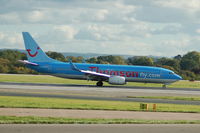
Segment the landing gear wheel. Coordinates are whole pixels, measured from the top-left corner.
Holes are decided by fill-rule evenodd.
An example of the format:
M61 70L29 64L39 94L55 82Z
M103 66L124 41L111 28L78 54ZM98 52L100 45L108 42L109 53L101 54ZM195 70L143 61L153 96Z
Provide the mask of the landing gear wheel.
M103 82L102 81L98 81L96 84L96 86L101 86L99 87L103 86Z
M163 88L167 88L167 86L165 84L161 87Z

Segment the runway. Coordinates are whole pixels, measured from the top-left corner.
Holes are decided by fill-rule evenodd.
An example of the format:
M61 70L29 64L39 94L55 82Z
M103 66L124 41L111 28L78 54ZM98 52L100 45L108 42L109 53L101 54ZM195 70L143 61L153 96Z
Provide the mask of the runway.
M43 125L23 124L14 124L10 125L4 124L0 126L0 131L3 133L40 133L38 132L45 133L67 133L65 132L74 133L103 133L128 133L132 133L136 131L138 133L161 133L159 132L166 133L199 133L200 127L200 125L190 124L177 124L179 125L173 124L165 124L167 125L161 124L139 124L141 125L135 124L110 124L112 125L106 124L108 125L100 124L96 124L98 125L92 124L91 125L83 124L69 125L63 124L57 125L59 124L52 124L48 125L44 124Z
M0 96L19 96L40 97L62 98L71 99L77 99L98 100L123 101L136 102L157 103L183 104L200 105L200 101L193 101L173 100L153 99L133 98L129 98L127 97L136 96L200 96L200 89L178 88L168 88L164 89L162 88L142 87L138 87L116 86L110 86L98 87L91 85L74 85L66 84L68 85L62 84L46 84L26 83L0 83Z

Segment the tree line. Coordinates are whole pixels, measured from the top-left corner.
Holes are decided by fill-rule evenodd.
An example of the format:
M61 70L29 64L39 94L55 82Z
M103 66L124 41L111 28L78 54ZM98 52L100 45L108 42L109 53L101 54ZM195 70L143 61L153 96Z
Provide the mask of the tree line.
M93 63L98 64L108 64L129 65L133 65L150 66L154 66L166 68L172 70L176 73L180 75L185 79L192 80L200 80L200 52L195 51L189 52L182 56L178 55L172 58L160 57L162 58L156 58L145 56L136 56L130 57L126 59L120 56L115 56L111 55L105 56L92 57L88 59L84 59L83 57L79 56L78 57L70 56L65 57L63 54L56 52L49 52L51 51L45 53L50 57L60 61L67 62L70 60L73 62ZM0 51L0 73L29 74L38 74L38 73L25 67L22 63L18 62L18 60L27 60L27 58L25 54L15 50L4 50Z

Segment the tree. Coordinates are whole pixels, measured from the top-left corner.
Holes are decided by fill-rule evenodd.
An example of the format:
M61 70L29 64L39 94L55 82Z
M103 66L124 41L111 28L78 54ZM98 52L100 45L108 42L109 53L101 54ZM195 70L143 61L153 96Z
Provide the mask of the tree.
M180 61L182 58L182 56L180 55L178 55L173 58Z
M0 73L36 73L34 74L38 73L30 69L26 68L25 67L22 63L18 62L18 60L26 60L27 58L25 53L20 53L19 51L13 50L4 50L0 51Z
M176 74L177 71L172 67L167 65L163 65L162 68L164 68L174 71Z
M25 60L27 59L25 54L23 53L18 52L20 51L14 50L2 50L4 51L0 51L0 58L7 59L10 61L14 62L20 60L20 59Z
M125 59L123 57L119 56L114 56L111 55L107 56L101 56L97 57L97 62L95 63L100 64L126 64L125 61Z
M133 65L150 66L153 66L154 62L153 64L153 59L149 57L143 56L137 56L135 57L129 57L127 60L128 64Z
M66 59L66 61L72 60L70 61L74 62L78 63L76 62L82 63L84 60L85 59L81 56L76 57L74 56L67 56Z
M0 66L0 73L8 73L9 71L9 66L8 66L10 63L11 62L7 59L0 58L0 63L1 61Z
M180 63L181 69L186 70L192 71L193 72L197 74L197 73L200 74L200 53L195 51L191 51L193 52L189 52L183 56Z
M65 62L66 60L63 54L56 52L47 51L49 52L45 53L50 57L57 60Z
M91 63L97 63L97 61L98 61L96 57L94 57L87 59L86 62Z
M159 59L154 63L158 66L168 66L172 67L177 70L181 69L180 68L179 61L180 63L180 61L176 59L168 58L166 58L164 57Z
M184 78L182 79L192 80L192 81L199 78L198 77L198 76L193 73L194 72L189 71L185 70L187 71L181 71L179 74Z

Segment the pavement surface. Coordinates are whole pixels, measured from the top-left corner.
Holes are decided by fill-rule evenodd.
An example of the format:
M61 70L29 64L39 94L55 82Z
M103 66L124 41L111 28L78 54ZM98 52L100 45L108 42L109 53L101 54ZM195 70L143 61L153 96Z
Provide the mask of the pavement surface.
M30 116L49 117L56 117L75 118L95 118L114 119L133 119L152 120L200 120L200 113L181 113L161 112L145 112L125 111L115 111L95 110L84 110L64 109L39 109L21 108L0 108L0 115L3 116Z
M200 89L178 88L168 88L162 89L164 88L142 87L138 87L116 86L110 86L98 87L91 85L75 85L51 84L47 84L27 83L0 83L0 96L18 96L39 97L64 98L69 99L77 99L96 100L100 100L121 101L146 102L147 103L164 103L179 104L200 105L200 101L195 101L173 100L155 99L139 98L130 98L128 97L141 96L200 96Z
M124 124L126 125L120 124L116 124L118 125L113 124L109 125L109 124L106 125L102 124L92 125L94 124L89 125L85 124L79 125L81 124L72 125L62 124L56 125L58 124L52 124L48 125L44 124L40 125L24 124L14 124L10 125L4 124L0 126L0 132L3 133L103 133L131 133L135 132L140 133L199 133L200 129L200 125L196 125L194 124L190 125L184 124L185 125L177 124L179 125L173 124L165 124L167 125L161 124L139 124L141 125L135 124L130 125L128 124Z

